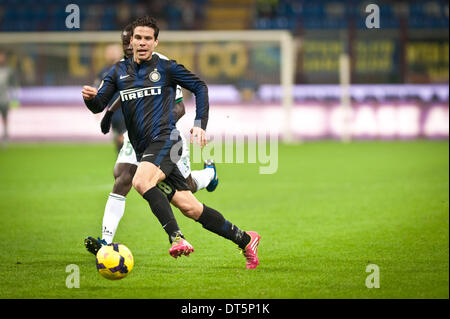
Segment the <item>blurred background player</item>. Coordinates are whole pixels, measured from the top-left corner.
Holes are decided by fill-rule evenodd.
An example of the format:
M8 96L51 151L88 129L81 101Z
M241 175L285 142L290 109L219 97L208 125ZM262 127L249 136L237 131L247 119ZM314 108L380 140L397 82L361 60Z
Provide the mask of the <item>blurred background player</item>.
M124 214L126 197L132 186L132 182L138 163L136 158L136 154L125 130L124 135L123 145L119 153L114 169L114 176L115 180L112 192L109 195L105 208L102 227L102 239L90 237L86 238L85 243L87 250L95 254L102 245L112 243L114 237L119 223ZM214 162L211 160L206 160L203 170L190 171L190 152L185 137L181 134L183 143L182 150L182 155L177 164L179 169L186 181L192 193L205 188L210 192L214 191L218 184L218 179ZM114 113L122 113L120 109L121 105L119 97L109 106L105 113L101 125L103 133L108 133ZM132 56L132 49L130 49L130 41L132 28L130 23L124 29L121 36L124 58L126 59ZM181 87L178 87L176 92L174 113L178 121L185 113L185 109ZM163 182L157 185L168 197L170 202L175 192L171 186ZM166 57L156 52L161 58L167 59Z
M126 53L118 44L111 44L106 46L105 51L105 59L107 64L99 73L94 83L95 88L99 86L102 80L106 75L112 66L121 59L123 58L123 54ZM116 147L117 152L119 152L123 145L124 139L124 135L123 135L126 130L126 128L122 112L116 112L111 115L111 123L113 135L113 140ZM116 99L114 97L113 101Z
M16 85L14 74L12 69L7 66L6 53L0 49L0 111L2 119L3 129L1 141L2 146L7 144L8 138L8 113L10 105L12 101L11 96L12 90Z

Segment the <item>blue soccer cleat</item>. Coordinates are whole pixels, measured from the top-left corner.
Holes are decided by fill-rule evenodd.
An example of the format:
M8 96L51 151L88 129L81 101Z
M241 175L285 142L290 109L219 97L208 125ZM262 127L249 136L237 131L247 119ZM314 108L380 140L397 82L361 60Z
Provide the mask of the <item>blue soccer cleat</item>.
M214 176L210 183L207 185L206 189L208 192L212 192L217 188L219 180L218 179L216 168L214 161L211 159L207 160L206 160L204 164L204 168L213 168L214 170Z
M97 254L97 253L103 245L107 245L106 241L102 239L99 238L97 239L94 238L89 236L84 241L85 249L86 247L87 251L95 255Z

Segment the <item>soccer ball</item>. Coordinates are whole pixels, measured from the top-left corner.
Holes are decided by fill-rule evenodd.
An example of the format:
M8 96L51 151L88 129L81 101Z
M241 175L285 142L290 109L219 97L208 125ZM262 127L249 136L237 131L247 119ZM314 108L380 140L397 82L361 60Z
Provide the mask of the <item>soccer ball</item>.
M134 260L133 256L131 252L125 245L117 243L113 243L106 245L102 246L97 253L96 258L96 263L98 272L104 277L111 280L116 280L121 279L125 277L130 273L133 268L134 264Z

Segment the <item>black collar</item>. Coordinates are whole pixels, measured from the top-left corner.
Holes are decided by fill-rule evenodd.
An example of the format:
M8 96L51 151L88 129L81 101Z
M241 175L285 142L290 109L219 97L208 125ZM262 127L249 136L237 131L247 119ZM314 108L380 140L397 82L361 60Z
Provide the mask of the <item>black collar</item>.
M156 54L152 54L152 56L150 60L144 61L139 64L135 62L133 56L130 58L132 61L135 68L136 69L143 67L148 67L152 68L156 65L159 60L159 56Z

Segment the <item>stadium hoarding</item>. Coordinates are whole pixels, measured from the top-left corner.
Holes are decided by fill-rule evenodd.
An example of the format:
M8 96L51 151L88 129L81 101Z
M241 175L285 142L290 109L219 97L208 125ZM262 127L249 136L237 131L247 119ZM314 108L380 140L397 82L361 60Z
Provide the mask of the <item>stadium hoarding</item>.
M429 103L426 107L419 103L405 102L386 102L375 105L361 102L353 104L349 114L345 114L338 103L326 105L322 103L312 102L296 103L292 111L291 122L294 137L299 140L339 139L344 129L348 129L352 139L384 140L389 139L449 139L449 103ZM109 141L109 137L101 134L99 125L101 118L101 114L93 115L83 106L78 104L61 107L38 105L22 107L11 111L10 121L10 136L12 140L23 141L50 140L61 141ZM283 131L283 123L284 114L281 106L274 104L244 104L240 105L226 104L214 104L214 112L211 113L208 125L208 136L215 136L217 140L224 136L246 137L258 135L273 135L280 136ZM186 114L180 121L178 126L182 133L187 134L193 123L195 112L194 105L190 102L186 102Z
M449 89L447 85L360 85L356 84L351 86L349 91L353 101L350 111L346 114L340 103L341 88L337 85L295 85L293 92L295 103L288 121L295 139L313 139L340 138L344 131L348 131L352 139L382 139L449 138L449 132ZM85 109L80 92L81 88L77 86L63 87L26 87L19 90L18 97L22 107L11 111L11 139L22 140L106 140L99 130L100 115L92 115ZM229 133L238 136L250 136L254 134L274 134L281 137L285 123L285 111L281 105L282 89L276 85L264 85L259 88L256 101L243 103L240 93L233 85L208 85L211 105L215 112L211 112L208 128L208 134L221 136ZM192 96L185 93L185 102L188 109L185 117L180 120L180 126L187 134L194 113Z
M364 84L352 84L349 93L354 100L361 101L370 98L376 99L380 101L387 100L394 98L402 100L412 97L425 101L429 101L435 99L444 102L449 100L449 87L445 84ZM45 86L41 87L25 87L20 89L17 93L18 99L22 105L61 105L82 103L81 90L80 86ZM337 85L320 84L316 85L294 85L293 90L293 94L294 100L299 101L311 99L317 100L326 99L339 99L341 94L341 87ZM210 101L214 103L228 103L237 104L241 103L244 99L241 92L232 85L212 85L208 84ZM261 86L257 89L255 97L259 102L266 103L279 103L282 99L283 91L281 85L266 84ZM191 98L188 93L186 99Z

